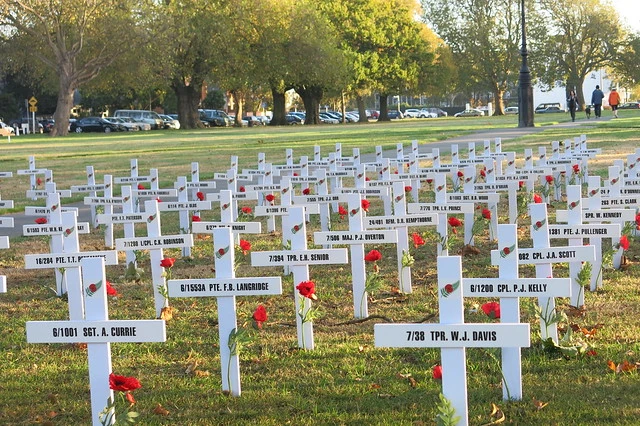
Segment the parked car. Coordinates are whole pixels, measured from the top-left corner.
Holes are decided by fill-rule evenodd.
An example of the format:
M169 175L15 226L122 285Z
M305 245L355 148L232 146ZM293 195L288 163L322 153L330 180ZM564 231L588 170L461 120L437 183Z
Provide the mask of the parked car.
M404 114L400 111L396 110L388 110L387 115L389 119L402 119L404 118Z
M340 120L329 115L328 113L324 112L319 112L319 117L322 122L326 124L339 124L341 120Z
M43 131L44 133L48 133L53 129L55 122L53 119L42 119L38 122L42 125Z
M378 119L380 114L378 110L365 110L368 118L374 119Z
M403 113L404 117L407 118L419 118L421 114L420 110L416 109L406 109Z
M618 109L640 109L640 102L627 102L618 107L620 108Z
M141 122L137 122L133 119L129 117L120 117L119 120L126 126L131 125L136 127L140 130L143 131L147 131L151 130L151 126L149 123Z
M476 109L468 109L454 114L454 117L477 117L484 116L484 112L480 110Z
M159 115L163 120L165 124L165 128L168 129L180 129L180 124L179 120L172 117L168 115L163 114L159 114Z
M537 113L540 111L545 110L550 107L557 107L557 109L561 109L561 104L559 103L541 103L543 104L539 104L535 109L534 112Z
M116 110L114 113L114 117L122 118L123 117L128 117L132 118L136 122L141 122L148 123L151 127L151 129L155 130L164 128L164 122L156 112L147 110Z
M419 111L419 118L438 118L438 114L435 112L429 111L429 109L424 108Z
M201 110L201 120L208 122L211 127L225 127L233 125L233 121L223 110L208 109Z
M535 113L564 113L565 111L558 106L548 106L548 107L541 109L537 109L536 108Z
M435 116L436 118L441 117L447 117L448 115L449 114L445 111L439 108L433 107L429 107L431 108L422 109L421 111L427 110L429 113L435 114Z
M78 120L71 124L70 129L71 132L79 133L90 132L102 132L107 133L120 131L124 126L119 127L119 126L99 117L86 117Z
M248 123L248 127L260 126L265 125L257 116L245 116L241 119L247 122Z
M139 131L140 129L139 125L136 123L130 122L126 122L123 118L111 117L106 117L103 119L113 124L123 127L125 131Z
M519 112L519 107L507 107L506 109L505 107L504 114L507 115L517 115Z
M284 117L289 125L293 125L304 124L304 118L302 118L294 113L290 112Z
M13 136L15 133L14 128L8 125L1 121L0 122L0 136L8 137L9 136Z

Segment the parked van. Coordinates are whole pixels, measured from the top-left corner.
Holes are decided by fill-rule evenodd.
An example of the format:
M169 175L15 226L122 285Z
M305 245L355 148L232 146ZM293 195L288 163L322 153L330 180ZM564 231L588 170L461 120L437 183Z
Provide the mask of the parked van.
M152 111L144 110L116 110L113 117L128 117L132 118L136 122L148 123L151 127L151 129L164 129L164 122L162 118L156 113Z

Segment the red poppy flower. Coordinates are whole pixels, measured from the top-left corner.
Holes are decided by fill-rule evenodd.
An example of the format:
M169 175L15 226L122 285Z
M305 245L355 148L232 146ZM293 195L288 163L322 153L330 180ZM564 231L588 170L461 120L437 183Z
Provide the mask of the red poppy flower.
M162 201L159 197L155 199L157 200L156 201L159 203L163 202Z
M573 172L573 173L577 174L580 173L580 168L579 164L574 164L573 166L572 164Z
M537 227L535 228L540 228L542 227L542 223L541 221L537 221L535 225Z
M433 182L433 179L426 179L426 181L430 186Z
M218 251L218 253L220 256L224 256L225 254L226 253L224 248L220 248Z
M382 256L380 252L379 251L374 249L370 251L365 255L364 260L368 262L375 262L379 260L381 260Z
M446 284L444 288L447 293L449 294L453 292L454 290L453 285L451 284Z
M201 221L201 217L197 215L193 215L192 218L192 222L199 222Z
M534 194L533 197L534 204L535 203L542 203L543 201L542 197L538 194Z
M368 212L369 206L370 206L370 202L367 200L366 199L362 199L361 201L361 205L362 209L366 212Z
M549 175L548 175L544 177L546 178L545 179L548 184L551 184L554 180L553 176Z
M35 218L35 223L38 224L46 224L48 221L46 217L41 217L36 219Z
M41 178L39 177L37 177L36 181L36 185L38 185L38 186L42 184L43 182Z
M508 247L504 247L502 251L503 251L505 255L511 254L510 253L510 248Z
M275 196L272 194L267 194L265 197L266 201L270 202L270 203L274 201L275 200Z
M244 186L240 186L239 188L239 192L246 192L246 188Z
M295 177L299 176L297 172L294 172L293 175Z
M622 246L623 250L628 250L630 246L630 243L628 239L627 235L623 235L620 239L619 242L621 248Z
M458 171L457 173L457 177L460 178L464 177L464 173L462 171Z
M262 305L258 305L256 309L253 314L253 318L256 323L257 327L262 330L262 323L267 321L268 316L266 310L266 308Z
M365 177L365 181L370 181L370 178L369 177Z
M410 186L405 186L404 188L405 192L410 192L412 191L412 187Z
M88 287L91 292L94 293L97 291L97 287L95 283L94 285L93 283L88 286L90 287Z
M197 197L199 201L204 201L205 199L205 194L203 192L199 191L196 193L196 197Z
M109 383L110 389L117 391L127 392L132 391L141 387L140 382L134 377L128 377L117 375L111 373L109 376Z
M448 219L448 224L452 227L458 227L462 225L462 220L461 222L458 218L451 216Z
M241 208L241 212L245 214L251 214L252 212L252 211L251 207L246 206Z
M160 266L164 268L170 268L174 265L175 261L175 258L163 258L160 263Z
M340 216L345 216L349 213L348 212L343 206L339 206L338 208L338 212Z
M485 169L481 169L480 171L480 175L483 177L486 177L486 171Z
M108 280L106 282L106 294L109 296L118 296L118 292L116 290Z
M500 304L497 302L490 302L483 304L481 307L482 311L488 316L493 319L499 319L500 317Z
M311 191L311 189L307 187L302 190L302 194L305 195L310 195Z
M138 184L137 189L140 190L144 190L146 189L144 185L142 184Z
M418 248L420 246L425 244L425 242L421 236L417 233L413 233L412 235L414 248Z
M243 239L241 239L239 243L239 245L245 256L250 249L251 251L251 244L250 242Z
M296 287L301 296L314 300L317 300L317 296L315 294L315 283L312 281L301 281Z
M482 212L482 217L485 219L491 219L491 211L488 209L483 209Z
M442 380L442 367L441 365L437 365L433 367L432 371L432 375L433 379L438 380Z
M126 398L129 403L133 405L134 404L136 403L135 399L132 393L131 392L127 392L125 395Z
M519 188L523 188L525 185L525 181L519 181Z

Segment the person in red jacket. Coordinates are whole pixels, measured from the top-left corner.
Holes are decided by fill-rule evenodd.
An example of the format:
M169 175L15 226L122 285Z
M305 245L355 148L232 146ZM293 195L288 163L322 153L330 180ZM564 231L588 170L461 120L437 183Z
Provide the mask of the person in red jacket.
M609 105L611 106L614 117L614 118L618 118L618 107L621 101L620 96L615 87L614 87L610 93L608 99Z

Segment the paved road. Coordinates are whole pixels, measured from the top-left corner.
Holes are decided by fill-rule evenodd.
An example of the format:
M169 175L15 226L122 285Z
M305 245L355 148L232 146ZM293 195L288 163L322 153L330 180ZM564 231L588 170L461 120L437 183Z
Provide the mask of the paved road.
M579 129L584 125L594 125L600 122L611 118L609 117L604 117L599 120L579 120L576 122L566 122L554 125L530 128L511 128L497 129L493 128L474 132L467 135L454 137L443 141L420 145L419 153L430 153L433 148L438 148L444 153L449 152L452 144L461 144L460 150L465 150L468 143L473 142L481 142L486 139L493 140L498 137L505 141L531 134L539 133L549 128L576 128L576 134L580 133ZM14 228L0 228L0 235L7 235L11 237L22 236L22 229L24 224L33 224L35 217L15 213L7 216L14 218ZM90 222L90 207L80 203L68 205L79 209L78 222ZM376 154L364 154L361 159L366 162L374 161ZM395 158L396 154L394 149L384 153L385 157ZM168 198L164 201L174 201ZM41 200L36 204L41 205Z

